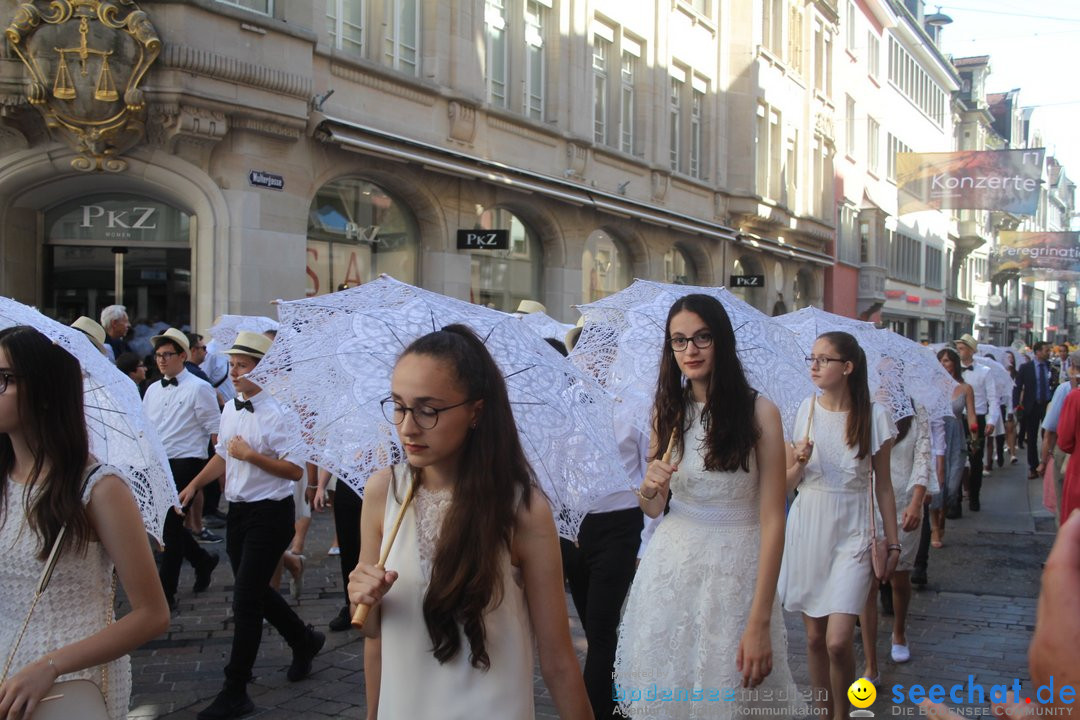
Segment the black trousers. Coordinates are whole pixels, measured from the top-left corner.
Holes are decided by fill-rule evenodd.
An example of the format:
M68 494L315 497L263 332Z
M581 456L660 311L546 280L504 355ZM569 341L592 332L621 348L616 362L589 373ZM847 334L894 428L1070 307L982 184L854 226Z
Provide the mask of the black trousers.
M336 487L333 506L334 521L340 553L339 557L346 605L348 605L348 597L347 588L349 575L358 563L360 548L360 521L362 509L362 500L359 495L339 479Z
M294 536L294 504L292 496L281 500L269 500L247 503L238 502L230 503L227 519L226 549L235 578L233 608L235 626L230 658L225 668L226 687L241 687L251 680L253 667L261 641L264 617L270 622L293 649L302 644L307 637L306 626L276 589L270 587L270 583L278 562Z
M203 514L216 514L220 512L218 507L222 492L222 488L220 480L215 480L201 489L204 499L204 507ZM214 444L210 443L209 451L211 459L216 452Z
M170 510L166 515L163 532L164 550L162 554L159 575L165 595L170 600L175 598L181 569L184 559L197 568L211 561L211 555L200 546L184 526L182 517ZM181 458L168 460L178 492L183 490L206 464L207 460L199 458Z
M969 456L970 470L968 486L970 501L979 502L982 483L984 464L986 416L979 413L976 417L978 427L974 444L969 442Z
M1022 427L1022 433L1027 449L1027 457L1030 471L1034 472L1039 464L1039 430L1045 415L1048 403L1034 403L1030 408L1025 406Z
M565 539L560 540L565 575L569 584L573 601L585 632L588 647L583 675L588 696L596 718L611 718L614 711L612 676L617 644L617 631L621 608L633 579L643 523L643 513L639 508L611 512L588 514L581 523L577 545Z
M919 546L913 564L913 570L921 570L924 575L927 573L929 553L931 540L931 528L929 504L925 504L923 510L922 522L919 540Z

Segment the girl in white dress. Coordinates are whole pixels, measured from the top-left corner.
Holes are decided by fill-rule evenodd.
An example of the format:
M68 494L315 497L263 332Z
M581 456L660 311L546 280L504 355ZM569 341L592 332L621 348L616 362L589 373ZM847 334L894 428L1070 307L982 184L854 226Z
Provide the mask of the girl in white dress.
M670 512L659 525L646 550L632 586L620 630L616 659L614 694L624 714L634 718L730 718L763 711L778 717L792 716L801 705L788 665L786 631L774 592L783 549L784 503L783 431L777 406L751 389L735 352L735 335L723 306L712 297L695 294L678 299L669 312L654 411L651 457L659 458L674 440L673 462L653 458L639 491L641 507L651 517L659 517L670 500Z
M885 408L870 401L865 355L851 334L831 331L818 337L807 360L812 381L823 393L806 399L797 414L794 437L799 439L788 450L787 488L799 490L788 516L778 593L786 611L802 612L808 640L808 665L815 698L829 698L820 704L821 711L831 718L848 718L847 689L856 678L853 639L854 621L863 609L872 579L869 486L873 469L876 504L889 548L883 581L888 581L899 559L895 501L890 476L890 450L896 429ZM809 423L811 403L815 403L812 428Z
M0 612L0 664L7 661L29 609L46 560L62 526L67 528L51 581L32 614L7 676L0 686L0 718L29 717L56 680L89 679L103 690L110 717L119 720L127 716L131 679L127 653L166 631L170 615L135 499L115 469L92 462L83 408L83 380L78 360L33 328L19 326L0 331ZM113 567L133 609L122 618L113 622Z
M396 425L408 462L376 473L367 481L361 518L361 560L350 576L348 590L351 603L373 607L365 625L365 675L369 717L385 720L500 718L506 720L533 720L533 637L539 650L541 671L561 717L583 720L592 716L577 658L571 644L558 538L550 507L536 485L534 474L523 453L501 373L481 341L465 326L452 325L412 342L397 361L383 409L388 420ZM375 565L410 484L416 487L383 571Z

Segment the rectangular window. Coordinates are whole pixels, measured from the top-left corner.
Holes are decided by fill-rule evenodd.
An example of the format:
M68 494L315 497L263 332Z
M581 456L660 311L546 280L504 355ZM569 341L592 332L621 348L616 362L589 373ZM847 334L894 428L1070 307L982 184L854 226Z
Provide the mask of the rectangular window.
M610 39L602 36L598 31L601 27L610 32L608 28L596 24L594 30L592 65L593 69L594 109L594 141L601 144L607 144L608 60L612 43Z
M880 77L880 41L876 33L871 29L867 35L868 40L867 45L867 57L868 75L876 80Z
M220 3L237 7L272 16L273 12L273 0L216 0Z
M780 120L780 114L774 110L770 110L769 117L770 129L769 146L769 197L775 200L781 200L782 184L782 175L781 168L783 148L781 138L782 128Z
M851 203L840 203L838 207L838 237L837 260L853 265L859 263L859 226L857 208Z
M669 78L669 156L670 170L675 171L681 170L681 136L682 132L681 123L681 101L685 80L673 76ZM677 70L672 67L672 71Z
M912 284L920 284L922 245L919 239L899 232L887 231L889 240L889 255L887 269L889 278Z
M814 88L820 91L824 89L824 76L825 68L823 28L820 22L815 22L813 33L814 71Z
M782 57L783 49L783 32L784 4L783 0L763 0L763 18L762 45L771 52Z
M527 0L525 18L526 61L523 106L526 117L542 122L544 114L544 93L546 77L544 39L544 26L547 8L538 0Z
M855 100L850 96L846 96L845 123L845 146L846 152L849 156L854 157L856 152L856 147L855 106Z
M635 101L635 82L638 60L641 55L641 44L624 36L622 40L622 63L620 77L619 118L620 131L619 136L619 146L621 151L630 154L634 153L634 118L636 110Z
M856 43L857 33L856 22L857 12L854 0L848 0L847 6L846 23L846 49L854 54L856 50Z
M940 127L944 124L944 92L937 83L894 38L889 37L889 65L888 69L889 81L931 120L936 125Z
M419 70L418 60L420 17L419 0L386 0L385 5L386 32L385 47L385 57L387 64L397 70L416 75Z
M796 3L790 9L788 52L787 61L794 72L802 76L803 71L803 11Z
M943 259L943 253L941 249L926 245L925 273L925 279L924 283L927 288L937 290L941 290L944 286L943 269L942 265Z
M758 104L757 109L755 143L755 188L759 196L766 197L768 193L768 111L764 105Z
M784 172L786 183L786 192L785 205L793 211L797 211L798 174L799 170L799 153L798 130L794 130L792 138L788 141L786 162Z
M361 0L327 0L327 31L335 49L342 50L359 54L363 49L363 4Z
M868 117L867 124L867 168L869 172L876 174L879 172L880 146L879 148L880 134L880 127L876 120L872 117Z
M704 174L702 166L703 160L703 128L702 116L705 97L705 92L698 88L698 81L695 77L693 84L690 114L690 161L689 172L692 177L702 178Z
M487 100L493 105L507 108L507 47L506 42L507 26L505 0L485 0L485 67L487 90Z
M897 153L907 153L912 152L911 148L899 140L890 133L888 134L887 157L886 156L887 169L886 178L894 183L896 180L896 157Z
M827 98L832 96L832 81L833 77L832 64L832 54L833 42L832 33L824 32L824 56L823 60L824 66L824 92Z

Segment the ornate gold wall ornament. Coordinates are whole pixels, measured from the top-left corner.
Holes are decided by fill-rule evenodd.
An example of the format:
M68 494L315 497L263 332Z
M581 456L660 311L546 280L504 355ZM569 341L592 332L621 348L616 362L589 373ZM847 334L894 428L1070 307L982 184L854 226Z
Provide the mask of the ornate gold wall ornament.
M145 134L146 105L143 92L138 86L161 51L161 42L146 13L132 0L36 0L20 4L5 34L9 45L30 71L28 99L42 114L51 133L63 136L80 155L71 162L77 170L120 172L128 166L119 156L137 143Z

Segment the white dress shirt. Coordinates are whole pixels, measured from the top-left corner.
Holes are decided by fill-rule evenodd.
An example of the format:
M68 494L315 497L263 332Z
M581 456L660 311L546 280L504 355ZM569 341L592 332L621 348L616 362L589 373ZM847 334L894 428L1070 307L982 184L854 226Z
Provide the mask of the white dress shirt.
M273 397L264 392L260 392L249 399L255 411L236 410L235 400L227 402L222 410L216 451L226 462L224 495L229 502L255 502L265 500L282 500L293 495L295 481L276 476L263 470L251 462L241 461L229 455L227 449L229 441L237 435L241 436L255 452L276 459L285 459L303 469L303 460L285 456L285 451L299 439L290 429L282 410Z
M998 402L988 402L989 398L997 399L997 391L992 377L990 367L976 364L969 369L965 367L962 372L963 380L973 387L976 415L986 415L986 424L993 425L997 428L1000 424L1000 408ZM973 422L975 418L969 418L968 422Z
M163 386L160 380L149 384L143 399L144 408L160 437L169 459L190 458L207 459L210 436L217 432L220 416L215 391L208 383L183 370L176 378L178 385Z
M589 513L599 513L623 510L639 507L638 499L633 490L641 485L648 465L646 458L648 447L648 437L632 422L629 409L621 404L616 408L614 426L619 452L619 459L627 475L627 488L599 498L589 509Z
M208 352L200 367L209 378L212 385L221 394L225 401L231 401L236 395L236 391L232 383L228 358L222 354Z

